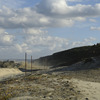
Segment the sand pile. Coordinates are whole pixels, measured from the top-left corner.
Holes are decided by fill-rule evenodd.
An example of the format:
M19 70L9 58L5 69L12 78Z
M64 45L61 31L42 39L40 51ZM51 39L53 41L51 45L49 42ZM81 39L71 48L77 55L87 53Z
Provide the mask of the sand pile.
M23 74L19 69L11 68L0 68L0 81L7 78L17 76L15 75L19 75Z

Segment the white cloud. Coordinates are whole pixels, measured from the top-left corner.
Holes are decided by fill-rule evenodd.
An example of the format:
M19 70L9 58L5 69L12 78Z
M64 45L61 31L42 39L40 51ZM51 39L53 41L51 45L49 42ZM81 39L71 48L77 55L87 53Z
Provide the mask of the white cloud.
M2 37L2 41L5 43L12 43L13 39L13 36L11 35L5 35Z
M32 35L37 35L46 34L48 32L43 30L44 29L38 28L26 28L28 29L24 29L23 31L25 34Z
M100 11L99 13L100 8L100 4L97 4L93 6L91 5L86 5L78 4L74 6L69 6L66 4L66 0L58 0L60 1L56 0L43 0L40 2L41 3L37 5L37 11L40 13L44 14L48 16L51 16L49 15L56 17L60 17L61 19L61 17L65 18L66 16L66 18L71 17L69 18L76 17L89 17L100 16Z
M74 6L68 6L65 0L42 0L40 3L33 8L21 8L16 10L8 8L9 7L2 6L4 7L0 9L0 27L3 28L15 29L18 28L31 28L36 27L34 28L47 27L68 27L73 25L75 21L85 21L87 17L91 17L91 21L93 21L93 17L97 17L100 16L100 4L95 4L94 6L90 5L86 5L78 4Z
M46 35L39 35L41 36L37 35L38 36L31 36L33 35L26 37L26 43L31 45L31 46L36 48L39 49L43 50L46 51L44 50L52 51L56 51L57 50L58 51L63 49L67 47L68 43L68 39L66 39L58 37L54 37Z
M77 17L73 19L76 21L80 21L81 22L86 21L86 18L84 17Z
M92 30L96 30L100 31L100 27L93 27L93 26L89 28Z
M91 42L96 40L96 38L92 37L91 37L84 39L85 42L88 43L86 42Z
M12 43L14 40L14 36L13 35L9 35L7 32L6 33L4 29L0 29L0 45L4 46L2 45L6 46L4 45L8 46L6 45L12 45Z
M34 9L29 8L25 8L17 10L13 10L9 8L3 7L3 9L0 9L1 11L0 15L2 15L0 17L1 21L0 26L4 28L13 28L11 29L16 28L14 29L19 28L24 28L39 27L45 27L47 25L48 27L50 23L51 24L48 17L43 16L45 15L40 14L35 11L34 10Z
M22 52L32 53L32 49L31 51L26 43L21 43L23 44L15 44L16 51L17 50L19 51L17 52L24 53Z
M18 8L22 6L25 2L25 0L0 0L0 7L5 6L6 6L10 8Z
M56 37L49 36L48 34L44 34L38 35L40 34L36 34L34 35L30 34L28 35L24 35L25 38L21 41L20 40L17 40L21 42L18 42L20 43L12 41L14 42L13 45L6 45L5 47L3 43L2 47L0 44L1 49L0 50L0 55L1 57L3 52L3 54L4 58L6 53L6 57L9 57L7 58L12 57L10 58L18 57L22 57L25 52L27 52L29 56L30 54L32 55L33 53L34 57L35 58L46 55L51 54L58 51L62 50L67 49L69 43L68 39L64 38Z
M62 50L67 49L69 43L68 39L64 38L49 36L46 30L44 29L30 28L28 29L24 29L24 33L22 37L24 36L24 38L21 38L21 37L17 40L16 41L17 37L13 37L13 35L11 35L8 33L4 31L3 32L5 33L0 34L3 36L0 36L1 37L0 40L0 47L1 47L0 51L0 55L1 57L3 52L5 58L5 53L7 58L8 56L8 58L11 57L11 58L16 57L22 57L23 55L23 53L27 52L29 54L34 54L34 58L38 58L37 57L46 55L51 54L58 51ZM12 56L11 54L12 52Z
M64 0L41 0L41 1L37 6L36 8L39 12L44 13L46 14L51 13L51 14L56 12L57 13L61 13L61 14L65 13L67 5L66 6L66 1Z
M34 55L34 59L35 58L42 56L45 56L49 54L53 54L52 53L68 49L72 47L88 45L92 44L92 42L96 40L96 39L92 37L84 39L83 41L78 41L72 42L66 38L64 38L49 36L48 33L44 34L42 34L40 30L40 34L41 35L37 34L38 33L37 31L39 30L36 30L36 32L35 36L34 34L30 34L26 33L28 34L27 36L24 32L24 37L25 37L24 39L20 38L23 40L17 40L17 42L14 41L14 39L12 40L9 34L9 33L4 32L2 35L3 35L2 40L0 37L0 43L2 43L2 45L0 44L1 49L0 50L0 56L2 57L6 57L10 58L8 57L12 58L17 57L17 58L22 57L24 58L24 53L27 52L29 56L30 55ZM31 33L34 33L34 29L29 33L33 32ZM9 36L9 38L7 37L5 36ZM43 33L45 30L43 31L42 29ZM4 38L6 39L3 39ZM19 41L21 42L18 42Z
M16 58L24 59L24 53L27 52L28 54L31 54L32 53L32 50L28 47L28 44L25 43L14 43L12 45L5 45L4 44L2 45L0 44L0 47L1 49L0 49L0 56L2 59L7 59L7 58L14 58L15 60ZM1 42L0 42L1 43ZM34 52L33 53L34 53Z
M70 6L67 4L66 0L41 0L41 2L33 8L27 7L28 8L12 9L7 6L9 5L2 6L2 8L0 8L0 48L1 46L0 52L0 56L3 56L20 57L22 56L24 52L26 52L30 54L34 54L34 58L37 57L44 55L50 54L58 51L68 49L71 47L86 45L90 44L94 41L96 40L96 39L92 37L84 39L83 41L78 41L72 42L66 38L63 38L51 36L47 34L46 28L59 27L69 27L73 26L76 21L86 21L87 18L90 18L89 21L94 22L95 22L94 17L100 17L100 4L97 4L93 6L91 5L85 5L79 4L72 6ZM15 36L8 33L3 29L19 29L23 30L23 36L19 33L20 35ZM98 27L91 27L91 30L100 30L100 28ZM70 0L71 3L72 2L80 2L80 0ZM69 0L67 0L68 1L69 3Z
M2 34L6 31L4 29L0 28L0 34Z
M18 44L15 45L16 49L17 50L22 53L23 51L22 47Z
M93 37L88 37L90 38L86 38L82 41L76 41L72 43L72 47L84 46L88 45L92 45L94 43L91 43L97 39Z
M82 2L84 0L65 0L68 2Z
M93 23L98 22L94 19L89 19L90 22L95 22Z

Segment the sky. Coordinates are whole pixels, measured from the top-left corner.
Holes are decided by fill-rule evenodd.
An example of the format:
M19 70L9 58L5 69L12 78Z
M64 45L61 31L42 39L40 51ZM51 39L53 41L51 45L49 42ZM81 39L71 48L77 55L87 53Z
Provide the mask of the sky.
M24 57L25 51L28 55L28 57L33 56L33 59L36 59L40 57L53 54L53 53L73 48L75 47L84 46L96 44L100 42L100 0L0 0L0 59L23 59Z

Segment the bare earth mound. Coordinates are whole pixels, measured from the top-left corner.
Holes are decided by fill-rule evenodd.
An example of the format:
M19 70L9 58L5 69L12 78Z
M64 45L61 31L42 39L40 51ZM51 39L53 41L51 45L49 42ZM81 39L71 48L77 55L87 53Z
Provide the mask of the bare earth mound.
M10 77L14 77L14 76L23 74L20 70L16 68L17 69L13 68L0 68L0 81L2 81L2 80Z

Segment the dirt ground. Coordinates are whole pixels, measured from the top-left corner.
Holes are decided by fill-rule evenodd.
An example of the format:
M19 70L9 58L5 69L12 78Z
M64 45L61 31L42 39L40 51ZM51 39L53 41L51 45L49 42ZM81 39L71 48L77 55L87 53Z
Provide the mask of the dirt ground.
M90 73L95 71L89 71L88 75L83 71L81 73L79 72L52 72L51 74L51 70L40 70L38 71L34 71L31 76L28 72L26 76L25 75L23 72L23 76L17 77L12 77L6 80L7 79L0 81L0 100L100 100L100 85L99 81L95 81L95 78L93 78L92 79L93 73L91 75ZM96 74L98 72L95 72L95 76ZM88 76L89 76L90 77L85 77ZM94 81L92 80L94 79Z

